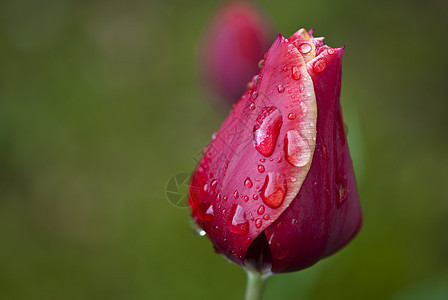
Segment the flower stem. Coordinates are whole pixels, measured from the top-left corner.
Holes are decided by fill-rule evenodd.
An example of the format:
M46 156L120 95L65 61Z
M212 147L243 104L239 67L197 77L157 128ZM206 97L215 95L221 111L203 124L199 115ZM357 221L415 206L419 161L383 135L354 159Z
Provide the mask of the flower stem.
M266 274L263 274L255 271L247 270L247 276L248 274L247 281L245 300L261 300L262 298L265 285L267 277L270 275Z

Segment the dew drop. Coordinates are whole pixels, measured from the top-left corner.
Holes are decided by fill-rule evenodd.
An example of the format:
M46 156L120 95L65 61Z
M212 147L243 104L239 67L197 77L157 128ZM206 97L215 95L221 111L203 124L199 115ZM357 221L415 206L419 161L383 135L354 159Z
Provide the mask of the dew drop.
M312 50L312 46L308 43L303 43L299 45L298 49L302 54L306 54L310 52Z
M262 165L258 165L258 170L261 174L262 173L265 171L265 167Z
M308 143L305 138L301 136L297 130L291 130L286 133L284 143L285 159L293 166L298 167L302 167L306 165L310 161L311 157L311 150Z
M288 67L284 67L283 70L285 72L289 71L288 70Z
M264 107L259 115L256 120L253 130L253 139L254 145L257 151L264 156L267 157L271 156L276 144L282 123L282 116L277 107L273 106Z
M217 135L217 134L218 133L214 132L211 137L212 140L215 140Z
M225 196L223 198L224 202L226 202L228 198L229 197Z
M347 175L339 176L339 174L336 174L337 192L337 206L339 207L346 199L348 195L348 190L346 182L347 182Z
M253 184L250 178L248 177L247 177L244 183L244 186L248 188L250 188L254 185Z
M267 159L264 158L260 159L260 162L264 163L266 160Z
M277 86L277 89L278 93L283 93L285 90L284 86L280 84L280 85Z
M218 183L218 180L214 179L213 179L210 184L210 189L213 191L215 191L216 188Z
M259 218L258 217L255 221L255 224L256 228L260 228L262 225L262 220Z
M329 48L327 51L329 55L333 55L335 53L335 49L333 48Z
M318 72L317 73L321 72L326 68L326 64L325 60L321 59L318 60L314 63L313 68L314 72Z
M250 110L254 110L255 108L255 104L252 102L250 102L249 105Z
M214 211L212 203L205 201L201 203L197 211L197 216L200 220L205 221L212 221L214 218Z
M259 75L254 75L252 79L252 81L254 84L258 84L257 83L260 77Z
M221 200L221 195L219 192L216 198L216 202L220 202Z
M295 113L289 113L288 115L288 119L291 120L295 119L296 116Z
M270 216L267 214L263 216L264 221L265 220L269 220Z
M237 190L235 190L234 193L234 197L236 200L239 196L239 194Z
M271 208L277 208L281 206L283 202L286 195L286 182L281 174L270 173L266 176L264 184L260 191L260 195L264 203Z
M258 91L254 91L252 94L252 99L254 99L255 100L258 96L259 92L258 94Z
M260 60L258 64L258 68L261 69L263 67L264 63L264 59Z
M206 234L206 232L200 227L199 226L195 221L194 219L190 219L190 220L189 224L191 228L194 232L200 236L205 236Z
M230 217L227 226L229 230L233 233L243 236L247 235L249 231L249 223L246 218L246 215L244 211L243 207L237 204L233 204L230 211Z
M248 195L244 196L244 201L247 202L249 201L249 197L247 196Z
M301 76L299 68L296 66L295 65L292 69L292 78L296 80L299 80Z
M262 205L258 208L257 212L260 216L261 215L265 212L265 208L264 205Z

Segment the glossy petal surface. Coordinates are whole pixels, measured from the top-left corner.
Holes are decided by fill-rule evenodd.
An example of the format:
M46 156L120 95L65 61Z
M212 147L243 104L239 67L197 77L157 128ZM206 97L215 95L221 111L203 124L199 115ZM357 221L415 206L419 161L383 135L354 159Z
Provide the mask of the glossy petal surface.
M279 36L267 54L259 76L253 86L243 96L225 121L208 147L194 175L190 192L190 204L193 209L193 215L200 226L205 230L219 252L224 253L238 263L243 263L246 251L253 240L282 214L297 194L310 166L314 150L316 130L316 103L311 78L307 71L305 61L294 46ZM207 217L204 211L209 209L209 204L213 206L213 219ZM291 158L301 154L308 158L297 164L297 159ZM218 180L215 190L208 189L213 180ZM289 145L291 152L285 152L285 143ZM294 113L294 118L287 117ZM277 89L281 85L284 90ZM300 139L300 147L296 145ZM246 184L248 179L252 184Z

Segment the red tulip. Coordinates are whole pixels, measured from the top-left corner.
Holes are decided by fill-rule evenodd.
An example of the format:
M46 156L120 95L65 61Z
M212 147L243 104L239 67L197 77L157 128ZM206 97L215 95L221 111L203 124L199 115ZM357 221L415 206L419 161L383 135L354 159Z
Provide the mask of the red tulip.
M264 54L268 49L273 37L271 27L267 19L255 5L247 2L228 2L220 7L211 19L203 36L199 49L200 49L199 60L201 64L202 77L205 82L207 87L211 89L214 95L212 98L218 98L230 105L236 102L245 91L247 82L251 80L252 76L258 72L258 63L262 59Z
M360 229L362 218L354 174L343 124L340 104L341 62L344 48L331 48L323 44L323 38L315 38L302 28L288 39L279 35L265 56L264 65L250 87L241 98L213 138L193 174L189 194L189 202L194 220L207 234L216 250L240 265L276 273L296 271L312 265L321 259L337 251L349 242Z

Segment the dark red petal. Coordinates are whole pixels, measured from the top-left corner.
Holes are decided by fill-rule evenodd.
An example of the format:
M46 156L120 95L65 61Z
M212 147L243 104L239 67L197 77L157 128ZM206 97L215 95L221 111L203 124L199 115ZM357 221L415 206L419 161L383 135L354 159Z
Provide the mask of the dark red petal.
M259 76L254 81L253 85L242 97L225 121L210 144L193 175L189 201L195 221L207 232L217 251L223 253L239 264L243 264L247 249L255 238L276 220L285 210L297 194L310 168L315 145L317 112L312 80L306 68L306 64L296 47L279 35L267 54Z
M317 121L317 137L316 146L310 170L297 196L287 209L270 227L265 230L265 234L270 246L272 255L272 271L276 273L296 271L307 267L315 263L319 260L335 252L351 240L361 227L362 219L355 178L346 138L339 99L341 79L341 65L343 48L333 49L325 46L320 55L308 63L308 71L313 80L317 103L318 116Z

